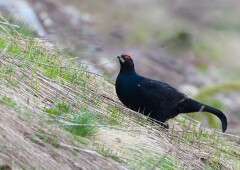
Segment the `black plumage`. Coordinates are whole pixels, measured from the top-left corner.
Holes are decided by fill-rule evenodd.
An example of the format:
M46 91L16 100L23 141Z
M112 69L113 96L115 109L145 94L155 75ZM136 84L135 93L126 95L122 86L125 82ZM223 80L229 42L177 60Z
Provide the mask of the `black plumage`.
M222 131L225 132L227 128L227 119L225 115L219 110L215 108L201 103L189 98L184 94L180 92L166 83L150 79L139 75L135 72L134 65L132 58L128 55L122 54L124 55L118 56L120 63L121 68L116 81L116 92L120 100L124 105L132 110L137 111L141 113L159 121L163 123L168 120L176 116L181 113L185 113L198 112L200 111L205 112L209 112L217 116L221 120L222 126Z

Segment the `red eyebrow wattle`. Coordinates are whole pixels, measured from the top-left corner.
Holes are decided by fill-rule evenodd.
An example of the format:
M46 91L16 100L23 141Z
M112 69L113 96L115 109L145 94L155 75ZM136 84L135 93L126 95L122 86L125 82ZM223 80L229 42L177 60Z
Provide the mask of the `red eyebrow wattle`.
M125 59L133 59L129 56L125 56Z

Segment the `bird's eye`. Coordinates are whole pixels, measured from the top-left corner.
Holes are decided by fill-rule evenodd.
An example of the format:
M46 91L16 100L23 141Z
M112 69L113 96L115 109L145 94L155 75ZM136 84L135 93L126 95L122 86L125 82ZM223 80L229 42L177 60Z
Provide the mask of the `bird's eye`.
M125 56L124 58L128 60L132 60L133 59L129 56Z

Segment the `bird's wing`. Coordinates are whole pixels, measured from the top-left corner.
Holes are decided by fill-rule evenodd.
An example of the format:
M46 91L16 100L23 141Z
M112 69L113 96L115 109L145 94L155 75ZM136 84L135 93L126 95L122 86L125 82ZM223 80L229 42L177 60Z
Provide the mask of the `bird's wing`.
M144 80L138 84L139 93L143 95L150 95L154 97L159 100L171 101L175 101L180 100L186 97L186 95L182 93L179 92L179 91L167 84L159 81L148 79L146 79Z

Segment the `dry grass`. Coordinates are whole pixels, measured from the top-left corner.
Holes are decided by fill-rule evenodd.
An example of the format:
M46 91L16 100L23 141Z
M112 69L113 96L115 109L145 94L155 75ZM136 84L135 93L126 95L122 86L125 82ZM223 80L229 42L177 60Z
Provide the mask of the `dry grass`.
M7 107L0 105L0 127L1 131L0 136L1 149L0 156L0 167L7 166L13 169L82 169L80 168L86 169L109 168L120 169L124 169L123 167L109 159L102 156L96 152L86 148L80 147L77 141L74 141L71 136L62 130L55 126L51 126L44 122L35 118L27 121L17 112Z
M91 74L83 67L70 62L58 54L50 44L41 41L25 37L19 34L12 34L13 29L2 27L0 47L1 51L0 56L0 133L1 150L0 155L0 167L8 166L14 168L30 169L34 168L41 169L122 169L126 167L133 169L240 169L240 156L239 137L226 134L220 132L202 128L199 123L187 117L181 116L169 122L171 128L167 131L163 130L153 121L146 121L146 117L126 109L118 100L115 94L114 86L105 78ZM95 123L78 125L70 123L67 119L70 113L58 116L45 113L44 108L50 108L56 103L69 103L73 111L86 107L89 111L99 113L104 124ZM75 136L62 129L61 125L76 126L95 126L99 129L95 134L86 138Z

